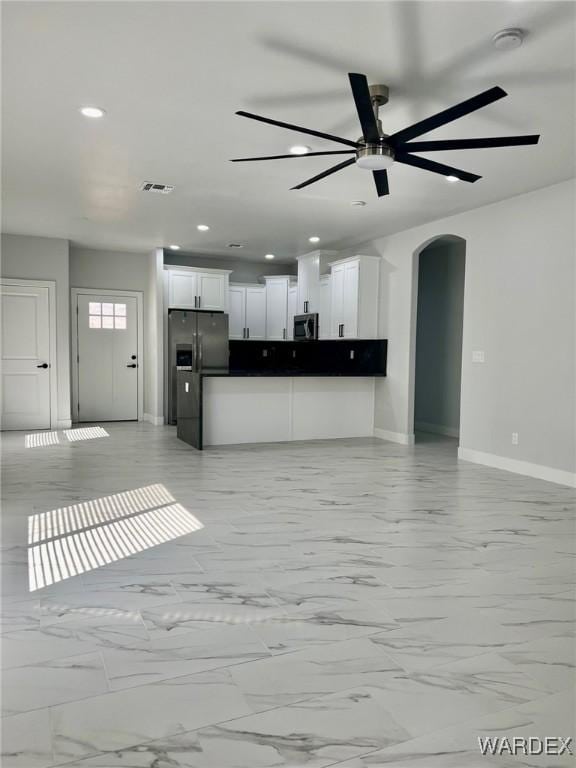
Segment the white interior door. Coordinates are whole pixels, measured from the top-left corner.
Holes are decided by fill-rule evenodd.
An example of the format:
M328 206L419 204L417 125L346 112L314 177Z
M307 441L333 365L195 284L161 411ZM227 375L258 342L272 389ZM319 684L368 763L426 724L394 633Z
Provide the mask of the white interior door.
M142 363L138 359L138 321L137 298L117 295L90 295L82 294L77 297L78 347L78 420L82 422L95 421L138 420L138 366Z
M52 363L50 356L50 313L49 288L29 285L2 284L2 428L14 430L21 429L48 429L51 425L51 382L50 367Z

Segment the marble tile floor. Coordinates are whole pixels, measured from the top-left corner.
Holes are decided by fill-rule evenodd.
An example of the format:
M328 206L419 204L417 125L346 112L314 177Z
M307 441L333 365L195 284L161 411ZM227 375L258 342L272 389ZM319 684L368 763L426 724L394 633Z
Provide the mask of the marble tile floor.
M397 766L401 768L563 768L574 763L573 756L482 756L477 736L575 736L576 636L576 494L572 489L457 461L455 441L425 437L412 448L372 439L229 447L197 453L176 439L174 428L135 424L104 424L110 437L27 449L23 432L3 435L2 582L2 768L300 768ZM28 517L144 487L158 483L202 524L186 536L163 529L164 542L130 555L129 541L112 556L105 524L93 525L92 557L107 548L109 561L73 577L60 563L56 584L30 592L28 565ZM55 530L56 552L65 557L67 532ZM137 525L142 509L125 511Z

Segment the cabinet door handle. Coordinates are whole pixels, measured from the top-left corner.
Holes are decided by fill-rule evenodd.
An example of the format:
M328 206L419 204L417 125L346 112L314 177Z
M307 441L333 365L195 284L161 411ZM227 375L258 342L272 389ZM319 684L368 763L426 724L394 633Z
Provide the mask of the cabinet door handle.
M286 328L284 328L283 331L283 338L285 341L286 337Z
M198 308L201 308L201 296L196 297L198 298Z
M194 307L197 308L197 296L194 296Z
M247 329L243 328L243 332L242 337L244 340L246 337L246 330Z
M344 335L344 324L340 324L339 327L339 337L341 337L341 339Z
M249 334L250 330L249 327L245 330L247 331L247 335L246 338L248 339L250 338Z
M308 313L309 309L309 302L307 299L304 303L304 313Z

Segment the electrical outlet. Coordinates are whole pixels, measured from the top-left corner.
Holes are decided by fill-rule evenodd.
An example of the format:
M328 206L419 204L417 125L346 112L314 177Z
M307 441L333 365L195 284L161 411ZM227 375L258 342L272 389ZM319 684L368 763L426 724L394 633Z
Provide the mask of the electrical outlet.
M512 435L512 444L514 445L518 445L519 441L519 435L517 432L513 432Z
M483 363L485 362L485 358L484 351L482 350L476 350L472 352L472 362L477 363Z

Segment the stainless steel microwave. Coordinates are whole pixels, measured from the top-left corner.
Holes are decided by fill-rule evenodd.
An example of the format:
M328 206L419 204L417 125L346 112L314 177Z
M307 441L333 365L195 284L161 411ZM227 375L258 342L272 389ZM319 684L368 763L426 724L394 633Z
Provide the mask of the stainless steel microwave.
M294 318L294 341L305 341L318 339L318 332L319 328L318 317L318 313L306 313L308 314L296 315Z

